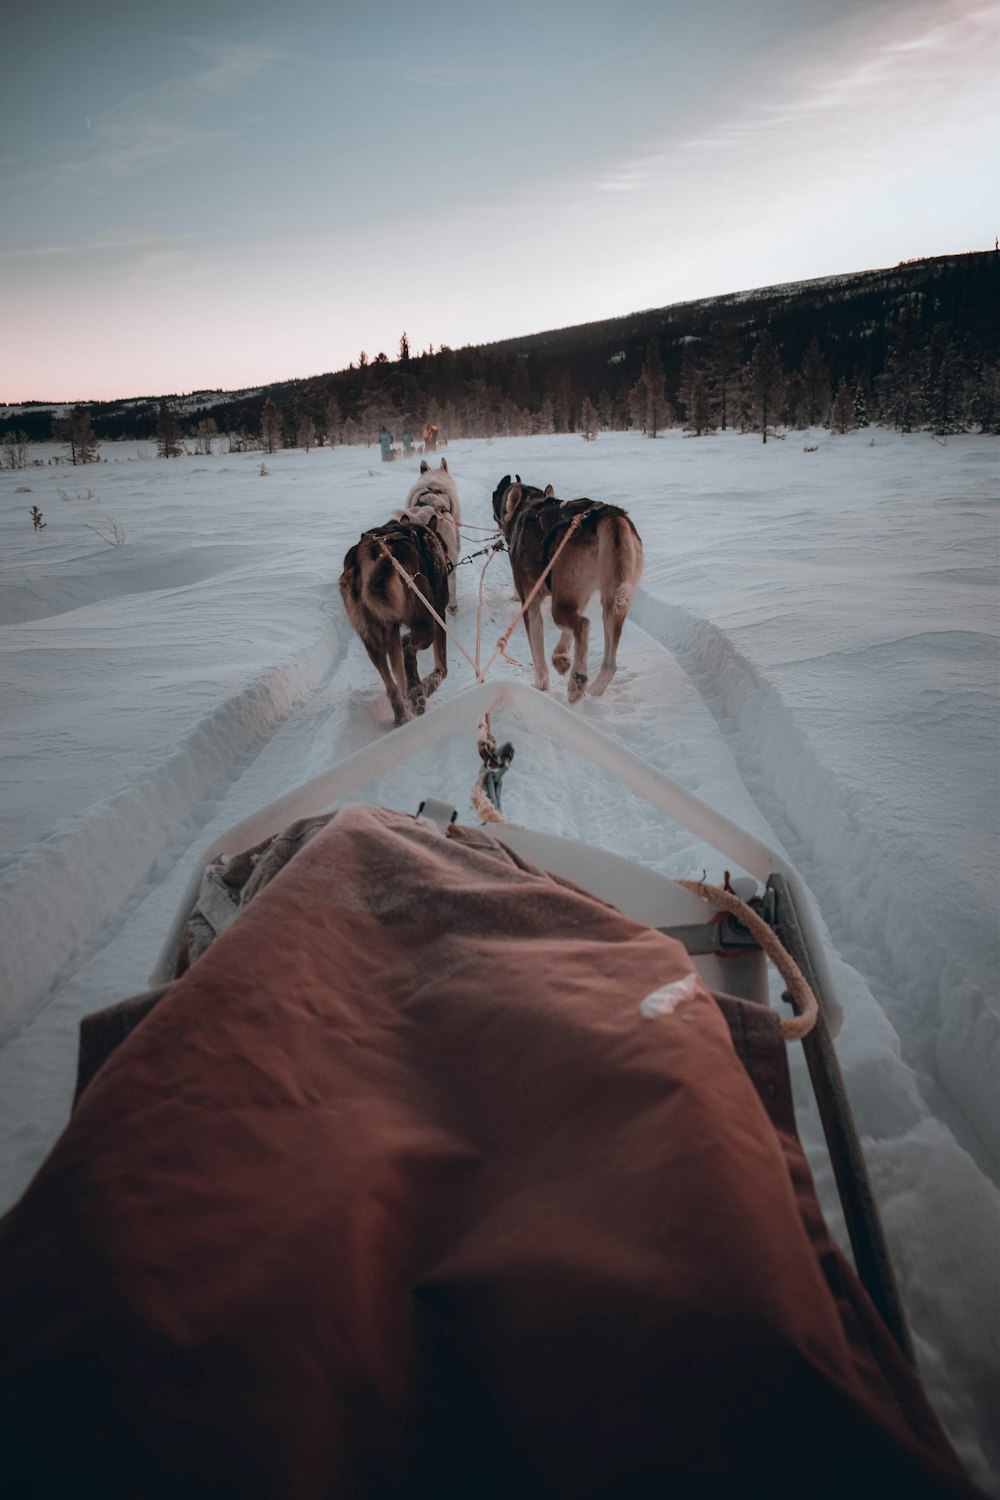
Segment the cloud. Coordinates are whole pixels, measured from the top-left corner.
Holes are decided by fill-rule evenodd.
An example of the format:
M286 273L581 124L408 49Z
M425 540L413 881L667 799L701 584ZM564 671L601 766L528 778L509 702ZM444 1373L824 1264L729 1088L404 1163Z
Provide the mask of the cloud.
M287 60L289 55L278 49L251 42L222 42L196 37L183 37L183 42L189 49L208 60L208 67L172 88L175 94L188 93L207 96L230 96L240 92L256 80L274 64Z
M0 251L0 260L33 260L39 257L73 257L83 255L103 255L126 251L159 251L183 242L203 238L200 233L195 232L163 236L125 230L113 230L88 240Z

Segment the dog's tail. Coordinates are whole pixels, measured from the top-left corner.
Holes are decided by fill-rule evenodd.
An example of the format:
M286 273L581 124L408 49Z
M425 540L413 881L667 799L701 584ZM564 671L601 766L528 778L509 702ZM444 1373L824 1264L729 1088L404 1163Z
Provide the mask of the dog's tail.
M602 608L605 614L610 613L620 624L624 622L640 579L643 565L643 552L641 540L628 517L621 512L602 517L597 526L599 583Z
M387 623L404 620L406 614L407 602L407 588L389 557L382 555L372 562L365 576L363 589L365 606L372 613Z

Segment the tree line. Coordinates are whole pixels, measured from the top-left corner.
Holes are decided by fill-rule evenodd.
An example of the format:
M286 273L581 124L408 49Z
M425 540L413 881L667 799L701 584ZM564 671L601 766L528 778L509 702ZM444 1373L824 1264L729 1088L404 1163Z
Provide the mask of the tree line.
M768 436L778 428L829 427L840 434L875 422L905 432L1000 432L1000 381L994 256L976 255L929 267L931 279L918 285L902 274L892 294L882 285L879 322L867 272L821 294L808 283L797 301L786 293L746 304L730 298L664 311L615 322L498 344L414 352L404 332L395 358L363 352L346 370L180 407L170 399L77 408L56 420L41 412L6 420L6 461L20 442L52 439L64 443L71 463L92 462L101 439L156 439L162 457L226 446L230 451L373 443L384 426L399 440L408 432L418 444L425 422L437 425L443 438L474 437L636 430L654 437L668 427L680 427L695 437L731 429ZM722 312L708 323L698 309Z

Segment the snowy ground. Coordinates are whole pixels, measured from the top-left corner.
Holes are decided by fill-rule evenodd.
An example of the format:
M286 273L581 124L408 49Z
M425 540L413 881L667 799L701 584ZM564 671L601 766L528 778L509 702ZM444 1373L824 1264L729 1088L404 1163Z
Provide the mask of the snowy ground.
M577 711L792 858L822 913L846 1020L838 1045L917 1343L925 1386L975 1480L1000 1496L1000 1265L997 952L998 775L998 454L995 439L899 437L880 430L838 438L821 431L766 444L749 437L558 437L453 443L447 453L470 524L488 526L492 488L503 473L628 505L646 544L646 570L609 693ZM215 834L390 730L389 704L361 646L345 626L336 585L345 549L404 500L418 460L381 465L373 448L301 453L249 454L157 461L146 444L103 448L107 463L81 469L47 463L0 473L0 702L0 1209L20 1193L68 1116L80 1015L143 988L198 853ZM668 875L720 875L718 855L514 720L494 727L517 742L518 757L503 787L507 817L622 852ZM478 764L471 740L372 782L357 797L412 811L427 793L465 806ZM796 1062L801 1129L833 1228L841 1229L817 1122ZM506 561L499 558L487 573L483 635L491 646L514 612ZM458 637L473 650L478 563L461 569ZM454 650L448 679L429 712L473 680ZM528 644L519 630L511 647L523 666L492 669L530 679ZM47 528L33 531L30 506L40 506Z

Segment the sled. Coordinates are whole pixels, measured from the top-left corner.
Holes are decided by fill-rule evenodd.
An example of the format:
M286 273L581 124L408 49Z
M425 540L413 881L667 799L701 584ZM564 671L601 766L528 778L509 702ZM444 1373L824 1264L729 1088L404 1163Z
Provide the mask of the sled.
M22 1200L0 1224L0 1323L13 1329L0 1362L0 1443L13 1493L245 1496L574 1497L698 1494L738 1497L875 1493L974 1497L923 1391L831 1037L841 1020L804 884L785 859L579 717L525 686L482 684L387 735L213 841L191 879L145 995L83 1021L78 1096L71 1123ZM601 849L495 819L510 755L491 735L508 714L593 761L745 872L727 883L750 899L722 919L692 890ZM782 1030L761 951L778 934L819 1000L804 1046L859 1271L855 1278L826 1229L796 1132ZM371 778L446 738L481 749L474 798L486 822L462 821L437 786L408 813L343 801Z
M843 1018L805 884L789 861L634 753L552 699L518 682L478 685L383 737L233 827L203 852L150 978L151 987L166 984L175 976L183 929L198 901L209 866L275 836L297 820L323 812L368 781L435 744L465 736L470 742L485 716L510 712L612 775L657 810L667 814L745 871L744 886L760 882L760 894L748 895L753 909L771 926L806 977L820 1004L819 1021L803 1044L859 1277L907 1359L914 1360L912 1343L852 1112L833 1044ZM505 822L497 832L507 846L543 869L572 881L635 919L682 941L708 988L767 1006L770 1000L767 967L762 950L736 918L705 910L705 903L672 880L599 848ZM444 825L459 816L456 808L430 796L415 812ZM489 771L482 777L489 791Z

